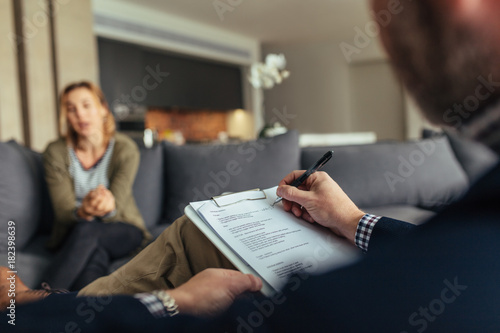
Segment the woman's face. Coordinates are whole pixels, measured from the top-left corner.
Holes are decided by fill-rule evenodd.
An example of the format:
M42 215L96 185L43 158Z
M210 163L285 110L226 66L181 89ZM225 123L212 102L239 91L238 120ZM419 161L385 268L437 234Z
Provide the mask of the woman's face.
M67 119L69 124L75 131L78 135L79 138L88 138L96 134L102 134L103 130L104 116L106 115L107 111L99 102L89 89L81 87L68 92L64 108L65 107L67 111Z

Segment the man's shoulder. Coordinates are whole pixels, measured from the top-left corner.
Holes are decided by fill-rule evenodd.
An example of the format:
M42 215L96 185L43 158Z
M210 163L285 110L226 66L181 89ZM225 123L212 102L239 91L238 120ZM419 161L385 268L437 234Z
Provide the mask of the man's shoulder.
M500 194L500 164L494 167L471 186L465 194L459 199L442 210L427 222L430 223L425 223L425 227L437 225L449 224L450 229L454 227L461 222L468 224L469 231L480 224L495 222L493 223L497 224L497 218L500 213L500 207L497 199ZM477 215L478 210L481 214ZM471 220L471 215L474 218Z
M471 198L469 197L480 195L486 195L485 199L492 195L487 194L500 193L500 163L498 163L494 166L474 183L471 186L468 192L465 194L464 199Z

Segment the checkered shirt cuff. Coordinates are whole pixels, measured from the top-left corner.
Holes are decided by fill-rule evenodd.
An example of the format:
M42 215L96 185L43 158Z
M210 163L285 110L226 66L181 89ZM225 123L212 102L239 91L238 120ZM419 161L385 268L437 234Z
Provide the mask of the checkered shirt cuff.
M140 301L142 303L143 303L150 313L156 318L160 318L164 317L169 316L169 315L164 306L162 302L156 296L151 294L152 293L138 293L140 294L135 294L134 297Z
M358 224L356 233L355 238L355 242L356 246L360 248L363 252L367 252L370 239L373 229L375 225L379 220L382 217L370 214L365 214L360 220Z

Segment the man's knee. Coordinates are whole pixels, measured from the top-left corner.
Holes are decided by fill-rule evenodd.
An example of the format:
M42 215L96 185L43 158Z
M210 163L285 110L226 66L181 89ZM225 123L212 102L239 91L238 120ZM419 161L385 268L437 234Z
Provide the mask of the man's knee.
M157 240L161 239L165 240L171 238L173 234L174 235L180 235L187 226L189 228L193 223L186 217L188 216L183 215L174 221L174 222L164 229L162 233L158 236Z

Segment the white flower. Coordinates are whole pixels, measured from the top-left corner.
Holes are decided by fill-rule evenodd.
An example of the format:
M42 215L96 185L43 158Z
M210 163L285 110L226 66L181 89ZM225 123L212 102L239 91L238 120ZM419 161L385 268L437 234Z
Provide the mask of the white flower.
M289 77L290 76L290 72L286 70L285 70L281 72L281 75L282 79L285 79Z
M248 78L253 87L257 89L261 88L268 89L272 88L276 84L282 83L282 81L290 76L290 72L285 70L284 69L286 65L286 60L283 54L269 54L266 58L265 64L260 62L252 64L250 70L250 74Z
M254 88L257 89L262 88L260 80L256 78L250 77L249 76L249 81Z
M280 84L282 81L281 76L277 68L268 68L268 76L269 76L273 79L275 83Z
M262 87L266 89L270 89L274 87L275 83L272 78L266 75L262 77Z
M267 54L265 62L267 67L272 68L276 68L280 70L283 70L286 66L286 60L283 54Z

